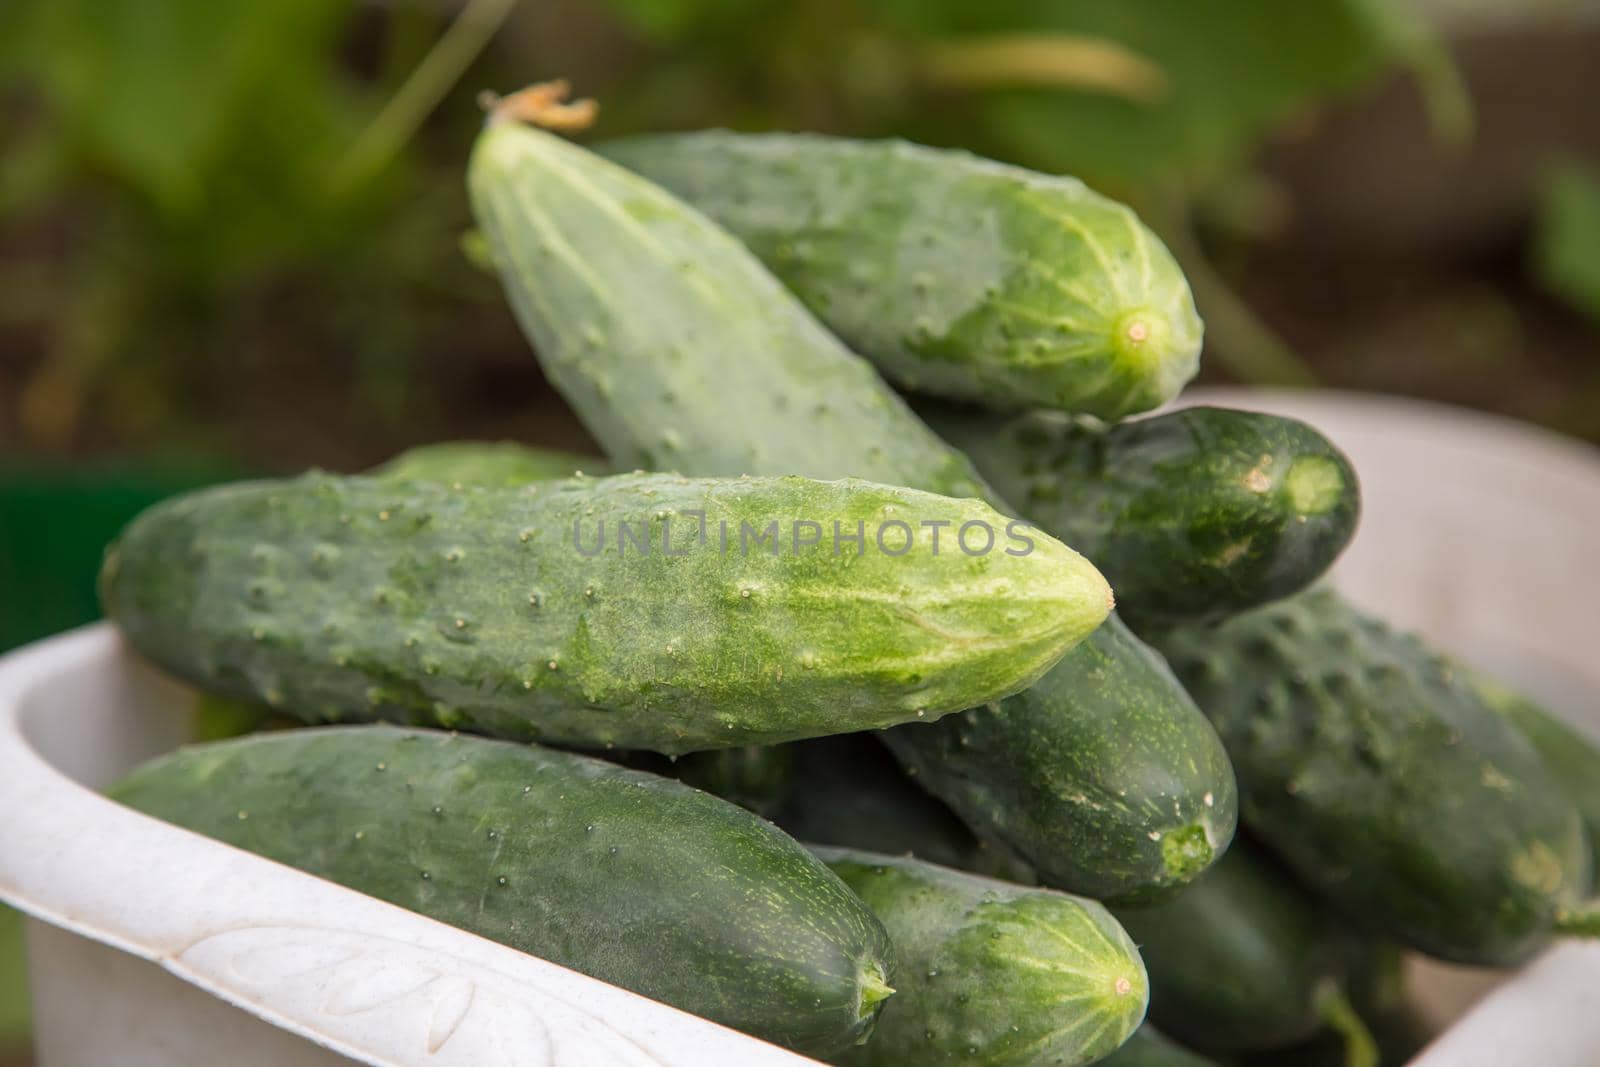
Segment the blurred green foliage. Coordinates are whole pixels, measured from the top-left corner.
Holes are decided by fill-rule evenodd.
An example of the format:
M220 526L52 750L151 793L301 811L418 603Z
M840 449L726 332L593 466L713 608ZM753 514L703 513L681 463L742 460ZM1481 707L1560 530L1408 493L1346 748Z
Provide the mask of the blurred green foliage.
M1039 168L1076 173L1100 184L1124 187L1222 177L1247 163L1264 134L1336 94L1347 92L1417 54L1427 28L1390 0L1323 0L1287 5L1267 0L999 0L864 0L856 4L811 0L779 5L768 0L608 0L631 25L671 54L645 76L652 90L677 85L677 94L653 93L648 120L629 112L629 123L697 124L708 116L686 111L685 102L699 102L713 120L766 125L826 125L850 132L903 132L931 142L962 144ZM1051 70L1046 45L1062 41L1099 41L1151 66L1159 80L1116 82L1115 72L1072 69L1095 60L1082 49L1059 48L1060 63ZM971 65L939 62L964 51L985 56Z
M1534 256L1536 276L1549 291L1600 326L1600 174L1570 163L1554 168L1545 181L1540 201Z
M11 0L0 13L0 86L15 120L1 137L0 226L26 249L8 268L38 306L13 312L41 325L43 354L17 387L15 421L24 439L49 450L71 446L97 412L109 415L117 438L148 442L228 382L229 361L261 346L330 351L352 385L351 417L360 425L417 425L429 399L415 384L419 354L449 338L450 324L495 294L456 254L454 236L467 221L459 173L477 118L471 91L555 74L559 62L605 99L605 132L718 123L903 134L1082 176L1143 202L1161 197L1179 226L1191 199L1241 173L1263 136L1319 104L1409 62L1427 33L1389 0L1141 0L853 0L571 0L553 13L523 3L496 51L476 66L421 136L353 166L351 154L386 138L365 136L451 24L486 6L413 0L382 4L345 0ZM34 242L45 244L44 263L29 260ZM428 105L451 87L416 94ZM569 29L584 49L563 48Z
M1356 2L1280 4L1264 0L1079 0L1067 3L1033 0L972 4L954 0L881 0L926 32L964 36L1009 32L1065 31L1113 39L1154 62L1166 75L1166 86L1154 99L1126 99L1114 95L1013 89L987 94L975 103L975 116L999 151L1045 169L1077 173L1091 180L1128 186L1175 180L1216 180L1246 164L1263 135L1332 95L1368 83L1395 61L1396 36L1370 3Z
M339 50L357 5L349 0L259 0L236 4L194 0L20 0L10 6L9 48L0 55L0 72L34 104L31 135L20 147L33 156L20 169L48 177L6 203L12 213L65 199L98 198L141 236L161 236L161 242L137 248L138 259L170 267L202 289L224 287L252 270L305 253L334 254L358 229L369 228L391 208L392 189L333 190L326 179L330 167L347 151L373 101L346 72Z
M69 445L83 427L86 404L102 386L119 435L160 439L162 428L249 347L249 337L295 305L280 328L286 342L346 347L355 364L378 352L401 378L409 372L409 342L432 294L451 286L449 244L460 221L453 182L441 173L424 182L406 152L350 182L332 180L358 135L448 22L447 13L432 6L400 5L383 23L379 42L353 40L365 14L355 0L263 0L221 4L206 0L13 0L3 15L0 85L18 120L4 137L0 220L22 249L7 266L20 281L45 279L38 303L12 312L43 324L43 356L18 393L17 421L25 439L48 450Z

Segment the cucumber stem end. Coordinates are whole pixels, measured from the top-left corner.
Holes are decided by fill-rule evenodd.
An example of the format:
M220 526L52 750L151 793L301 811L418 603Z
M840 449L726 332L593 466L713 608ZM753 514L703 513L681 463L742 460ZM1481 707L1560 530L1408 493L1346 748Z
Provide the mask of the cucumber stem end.
M1326 1025L1341 1036L1345 1044L1344 1067L1379 1067L1379 1053L1376 1043L1368 1027L1354 1008L1341 988L1331 982L1323 986L1318 994L1316 1005L1318 1015Z
M881 1003L894 994L896 990L888 984L880 966L873 963L862 976L861 989L861 1012L863 1016L873 1014Z
M586 129L593 123L598 113L598 104L592 99L566 100L570 93L570 83L564 78L534 84L505 96L485 90L479 97L479 105L487 112L489 123L520 122L559 132L574 132Z

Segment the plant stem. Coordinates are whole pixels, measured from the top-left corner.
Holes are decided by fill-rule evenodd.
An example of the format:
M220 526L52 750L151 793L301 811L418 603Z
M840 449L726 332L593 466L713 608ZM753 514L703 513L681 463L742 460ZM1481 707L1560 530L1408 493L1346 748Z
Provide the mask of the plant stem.
M336 198L351 191L389 163L470 66L509 15L517 0L471 0L361 135L330 175L329 191Z
M1378 1049L1369 1029L1341 990L1335 985L1329 984L1321 990L1317 998L1317 1010L1324 1023L1341 1036L1345 1043L1344 1067L1377 1067L1379 1060Z
M1169 89L1169 80L1160 65L1110 39L1073 34L1019 33L990 35L942 41L922 47L917 57L917 73L924 82L939 88L991 90L1005 88L1079 89L1102 92L1149 104L1161 98Z
M1244 302L1217 271L1194 234L1187 207L1174 204L1170 201L1148 214L1186 274L1206 328L1206 351L1238 378L1250 384L1296 386L1317 385L1316 375Z

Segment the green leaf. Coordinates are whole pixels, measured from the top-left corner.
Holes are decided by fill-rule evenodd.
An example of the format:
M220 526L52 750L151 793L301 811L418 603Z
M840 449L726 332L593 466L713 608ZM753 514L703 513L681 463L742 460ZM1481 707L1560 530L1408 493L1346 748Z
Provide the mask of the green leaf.
M92 161L141 190L169 217L200 214L237 116L247 110L263 110L288 125L300 118L274 102L274 87L304 69L306 56L324 56L349 5L345 0L252 0L248 3L207 0L24 0L25 13L20 17L32 74L56 108L71 137Z
M1534 271L1538 280L1548 291L1600 325L1600 174L1569 163L1551 171L1541 191L1534 249Z
M1274 0L1004 0L975 4L960 0L874 0L905 28L947 39L958 36L1021 32L1078 34L1115 41L1160 68L1169 83L1160 97L1145 101L1101 93L1035 90L992 93L972 105L994 147L1008 156L1047 169L1075 172L1110 184L1125 185L1172 174L1213 176L1232 170L1267 133L1329 96L1361 86L1418 48L1415 24L1398 33L1395 18L1375 16L1372 0L1311 0L1290 4Z

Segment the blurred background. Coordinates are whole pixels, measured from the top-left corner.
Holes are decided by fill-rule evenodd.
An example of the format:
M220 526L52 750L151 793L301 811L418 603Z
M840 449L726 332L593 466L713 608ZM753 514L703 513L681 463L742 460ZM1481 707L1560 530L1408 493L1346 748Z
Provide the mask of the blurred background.
M1568 0L710 0L0 0L0 650L95 617L93 578L102 544L140 507L179 488L247 473L364 467L412 444L451 437L507 437L583 449L584 434L543 380L491 280L460 252L469 217L461 175L480 118L476 94L562 75L603 105L593 136L712 125L904 136L1079 177L1135 205L1184 261L1208 327L1203 379L1398 392L1493 410L1600 442L1600 3ZM15 917L0 915L0 1065L22 1064L26 1011Z

